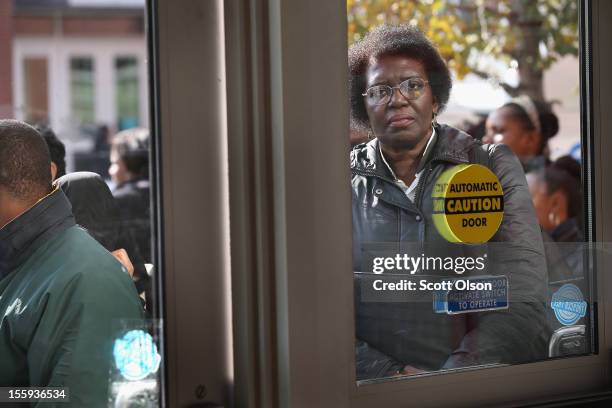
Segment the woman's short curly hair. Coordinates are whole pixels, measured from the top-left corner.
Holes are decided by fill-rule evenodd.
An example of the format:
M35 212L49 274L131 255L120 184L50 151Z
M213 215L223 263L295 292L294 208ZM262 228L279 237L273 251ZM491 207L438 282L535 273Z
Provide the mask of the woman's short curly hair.
M396 26L382 25L370 32L360 41L351 46L349 50L349 82L351 113L352 122L358 125L367 127L369 122L363 96L367 83L366 72L371 59L391 55L403 56L420 61L425 68L433 95L441 111L448 101L452 84L451 74L445 62L434 45L430 42L417 27L409 25L402 25Z

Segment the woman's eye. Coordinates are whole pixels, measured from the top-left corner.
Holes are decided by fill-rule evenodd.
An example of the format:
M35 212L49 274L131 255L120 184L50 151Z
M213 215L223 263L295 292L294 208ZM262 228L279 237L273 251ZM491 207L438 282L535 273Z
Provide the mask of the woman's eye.
M369 94L370 97L379 98L383 97L387 95L387 89L386 89L382 87L378 88L379 87L370 89Z

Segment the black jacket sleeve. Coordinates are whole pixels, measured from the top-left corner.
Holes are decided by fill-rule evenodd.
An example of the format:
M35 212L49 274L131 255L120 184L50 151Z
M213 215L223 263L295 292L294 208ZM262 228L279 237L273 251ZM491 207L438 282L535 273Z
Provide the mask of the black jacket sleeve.
M489 245L488 258L490 274L507 276L509 284L509 310L474 314L473 329L464 337L459 346L448 359L442 368L450 368L477 364L500 363L512 363L544 358L549 334L545 308L547 281L546 259L540 230L523 170L518 160L506 145L495 145L490 151L491 158L490 162L492 170L500 180L504 194L504 214L501 226Z

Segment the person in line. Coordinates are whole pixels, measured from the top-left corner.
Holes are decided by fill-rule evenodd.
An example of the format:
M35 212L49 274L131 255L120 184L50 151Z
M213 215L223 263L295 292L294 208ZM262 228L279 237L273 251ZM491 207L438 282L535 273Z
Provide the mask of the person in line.
M435 47L417 28L410 26L380 26L349 49L350 102L352 119L370 129L374 139L354 147L350 154L352 201L353 247L353 269L358 272L372 272L371 258L380 246L412 256L464 257L474 251L488 249L448 242L436 229L433 222L433 186L442 172L458 164L475 162L479 152L485 152L490 169L498 176L504 192L504 212L502 224L489 245L487 273L508 276L511 303L508 310L454 315L433 312L431 294L421 294L422 299L412 302L362 301L360 291L363 273L355 273L356 291L356 367L359 380L492 363L509 363L544 358L548 336L544 304L546 296L546 270L542 240L524 174L519 162L506 145L494 145L486 149L466 133L436 122L436 118L448 101L452 83L448 68ZM438 276L457 277L457 273L440 271Z
M521 161L526 172L546 166L550 163L548 156L548 140L557 134L559 129L559 121L548 105L542 102L533 100L525 94L513 99L491 113L486 122L486 133L482 143L505 143Z
M36 128L45 140L49 149L51 160L51 166L52 182L66 174L66 163L65 161L66 151L64 143L59 139L51 128L40 126Z
M583 197L581 185L581 171L580 164L570 156L562 156L547 167L528 173L527 180L540 226L560 247L563 258L570 269L574 278L583 276L583 245L578 243L584 243L584 235L582 229L582 219Z
M51 161L50 168L52 183L66 175L66 166L65 157L66 153L65 146L59 139L51 128L47 126L36 126L36 130L42 135L46 142L50 153ZM124 266L132 276L134 275L135 267L126 250L122 248L114 250L109 250ZM131 251L133 258L137 259L136 264L136 276L141 276L140 269L144 269L144 265L140 261L140 255L135 253L135 251ZM76 223L86 228L87 222L93 219L86 220L85 224L81 224L80 219L84 215L75 213ZM74 203L71 196L64 190L72 204L74 213ZM86 207L82 207L79 211L87 211ZM107 249L109 248L101 242ZM97 225L101 225L99 222Z
M64 191L71 204L76 223L83 228L103 246L123 263L130 273L134 280L139 294L149 301L151 296L149 288L150 284L148 275L142 258L130 230L126 230L124 225L121 221L119 208L108 186L99 174L91 172L75 172L60 177L55 184Z
M109 174L116 187L112 192L118 203L123 223L133 232L139 251L146 263L151 263L152 259L151 250L151 224L150 201L150 185L148 177L149 169L149 129L137 128L120 131L112 138L110 154L111 164L109 170Z
M113 342L122 334L118 330L131 324L142 326L143 312L133 283L119 262L82 228L76 226L69 202L61 189L53 188L51 182L49 150L42 136L31 126L15 120L0 120L0 353L2 360L0 367L0 386L41 387L69 387L70 403L65 406L86 407L107 407Z

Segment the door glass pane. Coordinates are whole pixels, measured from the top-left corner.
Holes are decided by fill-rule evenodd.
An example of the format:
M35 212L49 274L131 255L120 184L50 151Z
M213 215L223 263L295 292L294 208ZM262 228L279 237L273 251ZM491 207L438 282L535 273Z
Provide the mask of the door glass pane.
M153 212L149 169L157 165L151 161L147 86L147 38L145 28L145 1L86 0L50 1L0 1L0 195L3 200L18 193L7 194L6 175L15 173L15 186L35 176L30 206L7 223L5 201L0 206L0 317L0 385L5 386L67 386L64 398L76 406L158 406L160 401L162 362L161 342L162 334L157 286L160 264L152 227ZM7 119L22 120L36 129L20 124L16 136L7 137ZM32 144L27 148L13 148L8 144L28 139ZM24 253L13 250L25 242L32 242Z
M429 375L476 367L491 367L594 353L590 235L588 191L581 180L589 164L588 157L581 157L581 141L587 138L580 125L579 4L575 1L541 1L497 0L478 2L457 0L418 2L371 0L347 0L351 122L351 182L353 197L353 263L355 288L357 381L366 382L390 378Z

